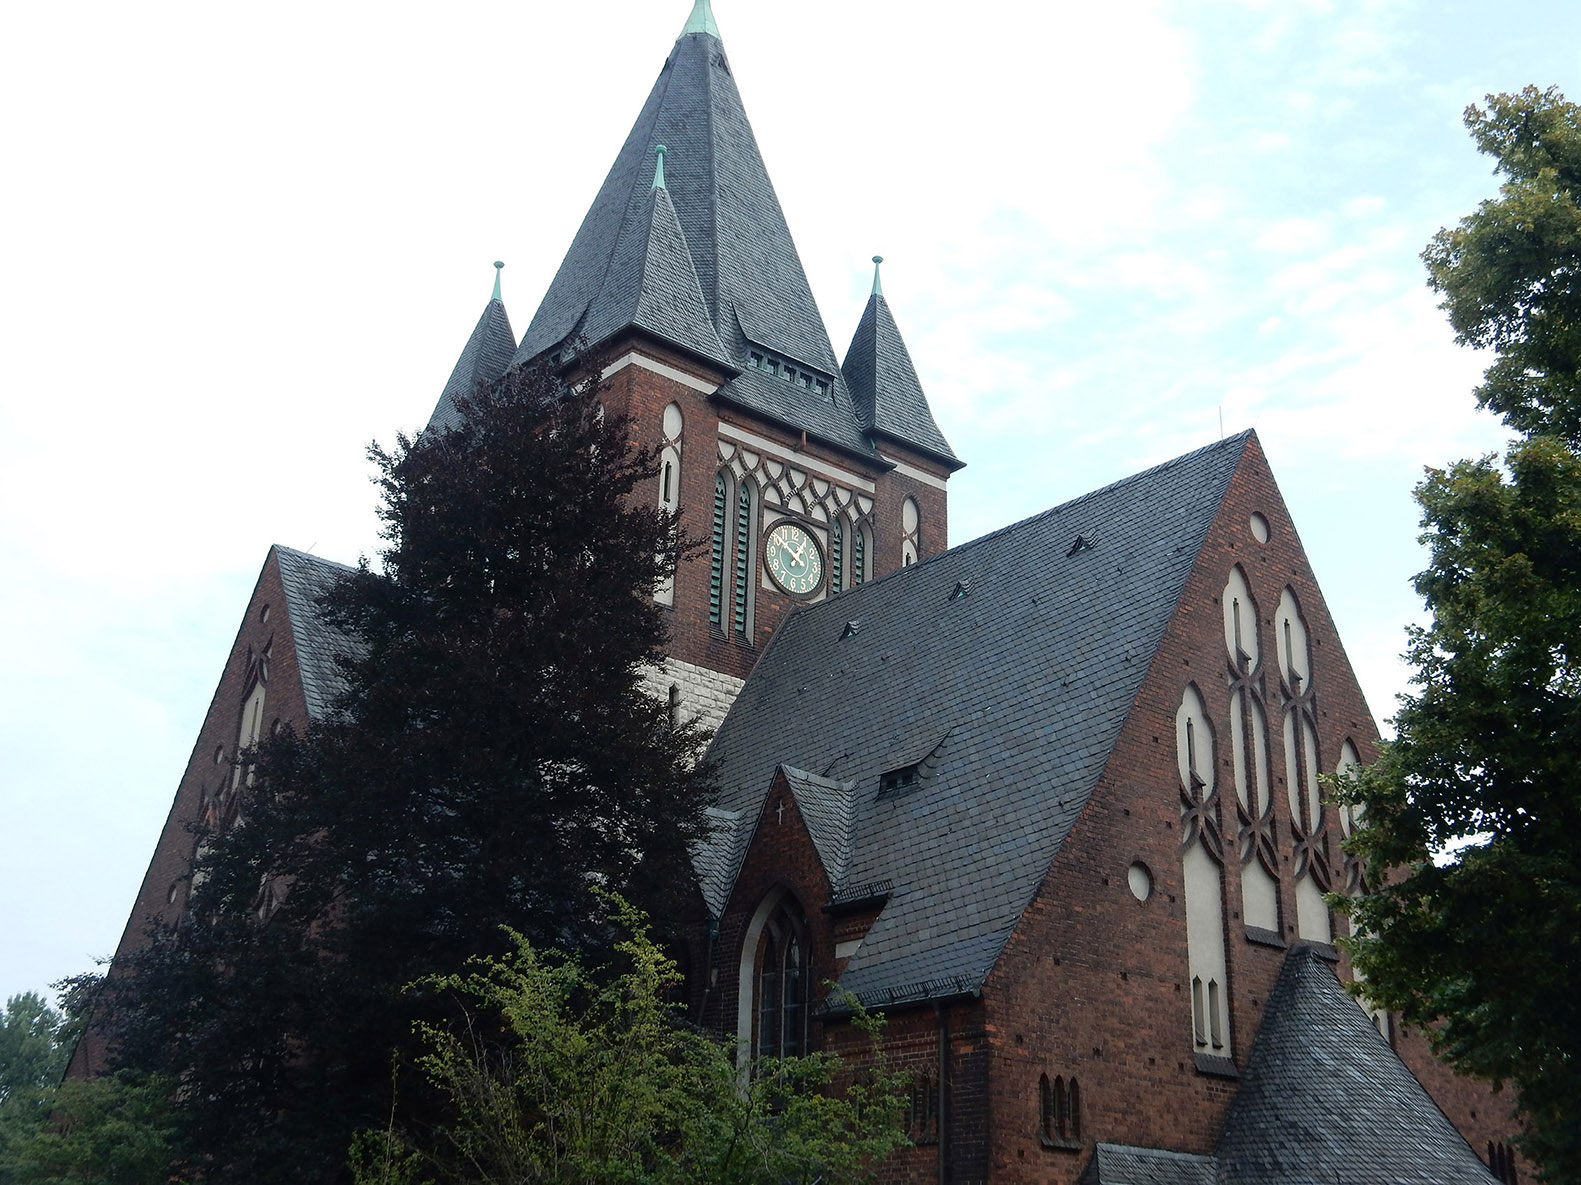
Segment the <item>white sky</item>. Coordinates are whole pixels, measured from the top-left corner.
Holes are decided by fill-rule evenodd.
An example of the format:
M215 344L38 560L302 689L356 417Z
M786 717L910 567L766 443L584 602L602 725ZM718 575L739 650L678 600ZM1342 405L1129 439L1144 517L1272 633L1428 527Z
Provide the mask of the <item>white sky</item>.
M522 332L686 17L690 0L585 0L579 3L281 1L269 6L91 1L11 7L0 52L0 201L0 622L0 998L85 968L115 946L268 545L276 541L349 562L377 545L366 443L424 423L504 259L506 304ZM960 542L1219 437L1257 427L1376 715L1387 716L1406 676L1396 658L1419 604L1406 582L1423 565L1410 491L1423 467L1495 448L1504 435L1469 399L1483 362L1453 345L1416 258L1429 236L1494 190L1459 121L1463 107L1490 91L1555 84L1575 98L1581 5L1561 0L1123 0L1102 4L715 0L723 40L839 354L863 308L873 253L886 255L885 288L944 431L969 466L951 482L952 541Z

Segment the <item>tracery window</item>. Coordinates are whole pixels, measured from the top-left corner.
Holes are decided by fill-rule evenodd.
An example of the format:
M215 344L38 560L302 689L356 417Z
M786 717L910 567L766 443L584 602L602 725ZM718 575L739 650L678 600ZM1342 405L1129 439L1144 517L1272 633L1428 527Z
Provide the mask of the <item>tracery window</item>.
M783 903L773 914L764 928L757 959L756 1012L754 1055L759 1058L798 1056L807 1052L808 993L810 978L805 931Z
M1191 1020L1195 1050L1199 1054L1219 1058L1230 1058L1222 862L1224 857L1219 815L1214 737L1201 694L1193 684L1185 688L1175 722L1181 820L1181 854L1186 906L1188 969L1191 987Z
M1230 736L1236 797L1236 832L1245 925L1268 938L1278 939L1281 930L1278 889L1279 859L1270 767L1268 727L1264 703L1264 668L1257 607L1241 568L1233 567L1221 598L1230 692Z
M1305 940L1332 942L1331 920L1323 895L1332 887L1326 823L1318 778L1319 760L1316 724L1317 714L1308 632L1293 590L1286 586L1276 611L1275 631L1283 705L1287 795L1291 816L1291 835L1298 935Z
M680 506L681 438L683 419L679 406L673 403L666 407L662 417L662 428L664 439L659 458L659 509L672 514L678 512ZM654 598L662 604L674 604L674 578L673 574L658 584Z

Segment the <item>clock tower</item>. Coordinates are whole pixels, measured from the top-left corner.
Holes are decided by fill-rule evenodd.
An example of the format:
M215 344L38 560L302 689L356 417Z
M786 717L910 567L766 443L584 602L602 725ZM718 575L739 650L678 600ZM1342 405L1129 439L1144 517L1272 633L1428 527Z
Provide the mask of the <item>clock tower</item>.
M434 414L437 423L453 413L454 394L497 377L510 364L549 358L574 367L573 344L601 359L610 409L629 415L637 441L661 453L653 500L679 512L689 533L709 546L654 594L670 613L671 655L649 682L678 714L717 726L781 619L800 604L820 601L946 549L947 481L962 464L939 429L882 290L876 257L873 290L842 361L837 359L747 117L708 0L698 1L520 343L514 342L497 290Z

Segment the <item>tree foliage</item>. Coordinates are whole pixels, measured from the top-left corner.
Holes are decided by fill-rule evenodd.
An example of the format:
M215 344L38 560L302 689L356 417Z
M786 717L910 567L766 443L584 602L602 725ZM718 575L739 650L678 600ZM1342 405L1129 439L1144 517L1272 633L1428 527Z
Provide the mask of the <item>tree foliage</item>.
M177 1128L170 1105L172 1085L166 1080L125 1075L86 1080L71 1079L36 1093L21 1106L16 1098L0 1107L0 1185L165 1185L182 1179L176 1166L179 1162Z
M616 945L619 971L590 975L577 960L537 949L518 933L508 954L472 960L462 973L428 979L420 987L455 1002L451 1018L422 1024L424 1071L450 1105L449 1121L415 1138L389 1127L360 1134L351 1158L357 1185L415 1185L419 1182L533 1181L548 1185L759 1185L811 1185L819 1181L860 1182L906 1138L901 1126L907 1076L889 1068L876 1044L877 1023L860 1013L859 1020L875 1038L872 1062L857 1077L847 1073L839 1056L828 1053L763 1062L744 1078L732 1047L679 1024L665 994L677 978L676 966L653 941L640 913L616 898L613 918L624 935Z
M425 1000L401 993L402 985L501 949L504 924L544 946L599 950L609 939L593 890L615 888L662 917L679 919L690 904L688 850L701 825L710 780L692 764L700 738L641 691L641 669L661 654L665 631L651 591L685 548L672 517L649 506L654 456L630 445L626 421L605 413L595 384L567 387L547 368L514 369L500 386L464 401L460 426L374 449L386 543L379 572L365 564L325 596L322 612L358 645L343 663L344 689L330 718L273 738L249 755L223 825L200 837L188 917L175 929L157 931L126 973L112 977L111 1011L121 1063L169 1073L187 1084L180 1110L188 1139L228 1175L257 1181L314 1179L342 1161L351 1131L375 1120L392 1049L406 1049ZM419 1115L427 1097L420 1079L406 1096Z
M57 1038L63 1023L62 1017L38 994L30 992L12 996L0 1012L0 1105L17 1095L44 1088L58 1081L63 1069L66 1052Z
M1525 1150L1543 1164L1546 1181L1581 1181L1581 998L1573 986L1581 964L1581 461L1581 293L1581 222L1576 203L1581 171L1581 110L1553 91L1526 90L1468 110L1467 125L1507 179L1498 197L1434 240L1424 256L1462 342L1497 351L1477 398L1523 433L1499 463L1492 456L1431 471L1416 492L1431 564L1414 581L1433 618L1411 632L1407 657L1416 670L1395 720L1397 736L1341 793L1366 807L1365 823L1350 843L1369 860L1371 891L1347 907L1358 935L1349 944L1368 996L1419 1027L1457 1071L1516 1087Z
M1488 95L1486 109L1471 106L1465 121L1479 149L1495 159L1495 172L1505 177L1499 193L1454 227L1440 230L1424 253L1432 288L1444 296L1443 304L1461 344L1497 351L1476 396L1520 431L1552 433L1575 447L1581 443L1581 110L1554 89L1526 88L1518 94Z

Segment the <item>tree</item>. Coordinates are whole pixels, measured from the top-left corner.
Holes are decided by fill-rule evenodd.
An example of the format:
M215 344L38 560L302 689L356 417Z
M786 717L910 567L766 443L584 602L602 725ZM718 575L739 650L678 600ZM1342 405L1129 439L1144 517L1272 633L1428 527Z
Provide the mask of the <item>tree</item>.
M544 946L599 951L611 940L593 891L614 888L661 917L680 920L691 905L689 851L703 824L710 777L694 763L700 737L641 691L641 668L661 655L665 629L651 593L686 548L672 517L646 505L655 458L630 444L626 421L603 410L595 383L565 386L549 369L514 369L499 386L465 400L460 426L369 451L377 469L386 544L380 572L365 565L327 595L322 609L360 648L342 662L345 687L331 719L273 738L249 755L229 825L200 837L189 918L173 931L158 931L125 974L112 977L110 1006L121 1063L169 1073L187 1084L180 1110L190 1141L230 1175L256 1181L312 1179L340 1164L351 1132L376 1120L392 1050L408 1049L425 999L401 993L403 985L503 949L502 924ZM418 1117L431 1094L419 1076L402 1093Z
M879 1024L858 1009L857 1021L874 1037L872 1063L854 1077L832 1052L762 1062L744 1079L730 1045L679 1024L664 995L677 976L677 967L653 942L641 912L613 898L613 918L624 935L616 945L619 971L590 974L577 961L538 949L518 934L508 954L471 960L463 973L427 979L421 987L455 1001L455 1016L423 1026L423 1069L450 1104L450 1119L438 1129L412 1138L390 1127L360 1134L352 1160L357 1185L414 1185L434 1173L441 1182L530 1181L551 1185L757 1185L763 1181L793 1185L866 1180L889 1153L907 1142L902 1126L907 1076L889 1068L877 1043Z
M1581 270L1581 110L1556 93L1529 88L1466 112L1472 134L1508 177L1498 197L1434 240L1424 255L1461 342L1497 351L1478 398L1522 433L1499 464L1492 456L1431 471L1416 491L1431 563L1414 581L1432 616L1431 625L1411 630L1407 657L1416 670L1394 721L1397 733L1375 765L1348 780L1341 796L1365 806L1365 824L1350 842L1368 860L1370 890L1356 902L1336 902L1352 913L1356 935L1348 944L1369 996L1421 1030L1457 1071L1515 1087L1525 1150L1541 1163L1548 1181L1581 1181L1581 1001L1573 986L1581 961L1581 534L1581 303L1576 286Z
M36 1094L24 1114L6 1113L13 1104L0 1107L0 1185L164 1185L181 1179L177 1174L176 1128L169 1101L173 1089L168 1081L127 1076L108 1076L90 1080L69 1080Z
M1526 88L1518 94L1488 95L1486 110L1469 106L1464 120L1480 150L1496 159L1495 172L1506 177L1497 198L1487 200L1456 227L1440 230L1424 253L1432 288L1444 296L1443 304L1461 344L1497 351L1476 398L1520 431L1554 434L1574 448L1581 444L1581 192L1581 110L1554 89Z
M0 1106L16 1095L38 1090L57 1082L64 1068L62 1051L56 1038L63 1019L36 993L30 992L12 996L0 1012Z

